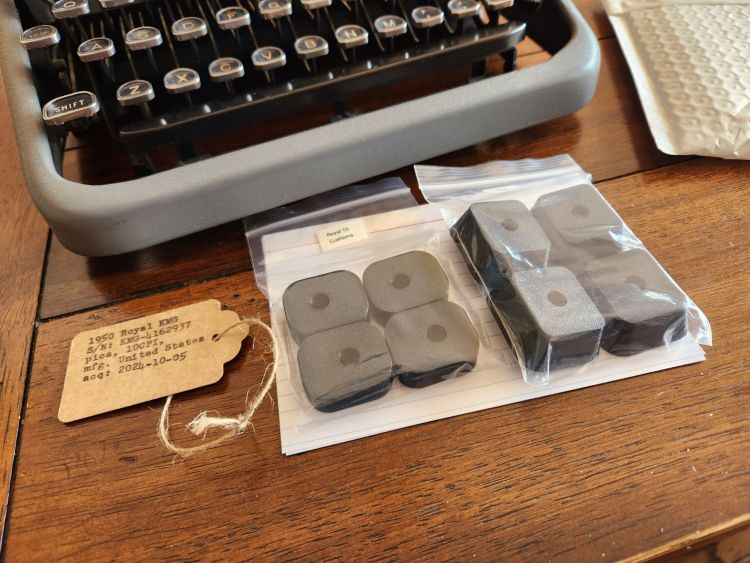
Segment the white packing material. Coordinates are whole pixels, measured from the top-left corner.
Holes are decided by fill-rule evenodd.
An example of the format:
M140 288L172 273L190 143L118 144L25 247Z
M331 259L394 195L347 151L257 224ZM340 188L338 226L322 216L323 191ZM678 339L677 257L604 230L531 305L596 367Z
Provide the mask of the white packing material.
M712 156L730 159L750 159L750 32L750 0L603 0L603 4L628 63L652 134L659 149L667 154Z

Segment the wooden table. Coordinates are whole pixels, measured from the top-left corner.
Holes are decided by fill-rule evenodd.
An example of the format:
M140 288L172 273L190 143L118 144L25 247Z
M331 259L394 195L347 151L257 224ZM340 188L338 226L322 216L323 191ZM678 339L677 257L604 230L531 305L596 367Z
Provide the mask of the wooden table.
M177 460L164 452L154 437L161 400L65 426L56 419L70 340L78 331L213 297L244 315L268 316L267 304L254 283L241 226L238 222L138 253L114 258L86 259L67 252L49 233L27 197L13 138L6 133L0 139L3 220L0 224L0 417L0 499L8 498L4 545L6 559L283 558L498 559L502 557L599 561L662 556L709 544L695 557L734 557L750 552L750 434L748 234L749 163L665 156L655 148L620 51L597 1L578 2L600 40L603 65L595 101L578 113L436 159L440 164L463 165L499 158L538 157L568 152L590 171L602 192L712 321L715 343L703 363L415 427L291 457L280 455L277 411L271 400L264 403L254 422L256 430L193 459ZM216 408L225 413L237 413L248 387L260 381L262 363L246 350L230 363L221 384L178 396L172 421L187 422L199 409ZM94 147L78 146L68 151L68 175L90 178L104 172ZM1 103L0 128L8 132L9 115ZM416 183L411 169L397 171L413 188ZM527 65L541 55L531 50L520 60Z

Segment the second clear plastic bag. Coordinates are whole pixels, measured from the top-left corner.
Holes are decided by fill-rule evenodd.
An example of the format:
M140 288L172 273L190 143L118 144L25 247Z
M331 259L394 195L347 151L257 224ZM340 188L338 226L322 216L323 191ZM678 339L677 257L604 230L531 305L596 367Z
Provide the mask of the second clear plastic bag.
M554 374L587 371L599 355L628 356L689 339L700 344L711 345L711 328L704 314L669 276L590 181L590 177L567 155L547 159L492 163L465 168L415 167L421 190L428 201L439 202L455 242L485 298L490 311L516 355L527 383L547 384Z

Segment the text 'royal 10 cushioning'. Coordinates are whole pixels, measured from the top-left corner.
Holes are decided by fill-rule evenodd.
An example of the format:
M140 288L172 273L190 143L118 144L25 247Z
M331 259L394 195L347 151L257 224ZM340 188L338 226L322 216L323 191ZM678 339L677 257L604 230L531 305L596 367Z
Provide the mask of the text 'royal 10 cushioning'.
M356 322L367 320L369 307L367 298L360 280L354 273L341 270L297 281L290 285L283 294L284 311L291 332L296 342L300 342L309 335L325 330Z
M430 253L422 251L413 251L372 263L363 272L363 281L366 294L369 299L373 318L384 324L395 313L434 301L447 298L448 292L448 279L440 264Z
M393 359L395 369L401 382L410 387L426 387L472 369L476 364L479 347L479 341L475 329L463 308L451 302L440 300L394 314L385 325L385 338Z
M605 318L607 324L602 339L602 348L616 355L630 355L678 340L687 333L687 301L683 294L650 254L641 250L631 250L589 263L581 280Z
M385 395L391 387L393 371L392 359L381 331L373 324L365 322L358 322L314 334L301 341L297 357L302 382L307 396L314 407L322 412L333 412L379 398Z

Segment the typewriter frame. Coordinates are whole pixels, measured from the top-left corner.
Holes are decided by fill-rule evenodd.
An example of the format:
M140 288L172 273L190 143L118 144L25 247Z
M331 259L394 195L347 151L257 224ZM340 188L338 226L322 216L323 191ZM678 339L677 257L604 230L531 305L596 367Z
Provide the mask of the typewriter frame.
M313 195L577 111L593 98L601 59L596 38L570 0L545 0L540 10L527 21L527 34L554 55L549 60L536 66L485 79L409 101L129 181L90 186L64 179L57 170L62 155L55 155L45 127L27 53L17 40L22 30L13 1L0 1L0 61L23 167L30 195L62 244L76 253L91 256L120 254L150 246ZM549 31L544 21L560 17L567 37Z

